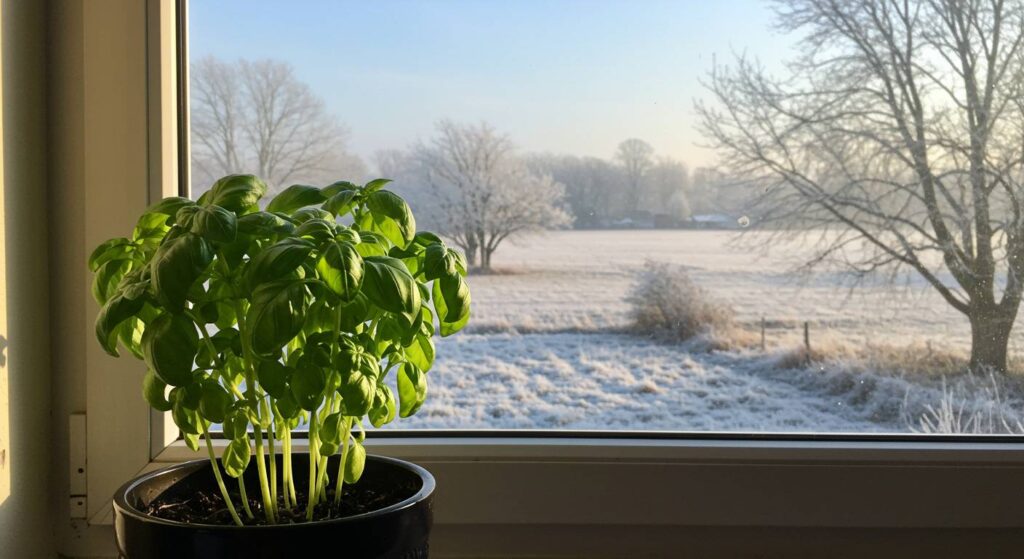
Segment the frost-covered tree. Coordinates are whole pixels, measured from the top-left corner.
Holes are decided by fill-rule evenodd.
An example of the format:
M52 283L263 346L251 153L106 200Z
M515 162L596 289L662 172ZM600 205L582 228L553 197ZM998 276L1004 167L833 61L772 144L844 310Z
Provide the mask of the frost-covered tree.
M690 185L689 169L685 164L669 157L660 157L647 172L644 182L648 207L655 213L667 214L678 219L685 219L690 217L691 211L687 195Z
M471 265L478 265L485 270L490 269L493 253L505 239L522 233L563 227L572 222L569 214L562 208L564 187L548 175L533 171L516 154L512 142L488 124L470 125L444 120L437 124L435 136L428 142L414 146L413 155L425 188L429 193L438 216L436 221L441 233L449 237L466 253Z
M1019 0L780 0L777 4L779 26L801 35L801 56L778 77L741 55L732 68L715 68L707 83L715 101L697 106L705 134L717 147L725 164L738 176L759 183L758 219L779 231L820 232L819 249L809 264L832 262L847 266L859 275L907 270L922 277L948 304L968 318L972 334L971 368L1006 370L1008 341L1024 290L1024 26L1024 3Z
M645 141L635 138L631 138L619 143L615 157L621 164L625 172L626 188L627 211L632 212L638 210L644 184L645 173L654 165L654 149Z
M318 183L344 177L359 180L365 173L365 168L357 157L346 151L347 130L327 110L323 101L304 83L297 78L291 65L281 61L267 60L225 62L210 55L193 63L190 70L191 138L193 183L200 189L208 188L216 179L230 173L256 173L275 191L295 181Z
M580 157L569 155L544 155L530 155L526 160L530 168L541 174L549 174L555 181L565 186L565 201L574 217L574 226L580 228L602 227L621 211L623 200L621 186L624 182L624 176L621 168L606 160L594 157Z

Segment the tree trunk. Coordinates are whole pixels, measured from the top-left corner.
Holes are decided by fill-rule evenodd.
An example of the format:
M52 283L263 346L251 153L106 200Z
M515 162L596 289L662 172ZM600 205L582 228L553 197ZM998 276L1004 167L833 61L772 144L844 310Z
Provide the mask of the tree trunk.
M465 256L467 260L467 265L471 268L476 266L477 262L477 253L478 249L475 235L467 235L466 246L464 247Z
M970 363L971 370L975 372L986 372L992 370L1004 373L1007 369L1008 342L1015 318L1016 312L1008 313L997 308L989 307L973 310L969 318L971 326L972 340Z
M483 246L481 248L481 269L485 271L490 271L491 267L491 257L494 251Z

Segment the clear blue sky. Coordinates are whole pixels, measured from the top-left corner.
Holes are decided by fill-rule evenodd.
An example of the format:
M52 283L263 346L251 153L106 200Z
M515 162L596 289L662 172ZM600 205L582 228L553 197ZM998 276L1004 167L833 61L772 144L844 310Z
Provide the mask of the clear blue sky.
M312 87L351 131L350 148L365 159L377 149L405 147L418 138L429 138L434 123L445 116L462 121L487 121L509 134L522 150L611 157L619 141L632 136L647 140L658 152L698 165L710 162L712 154L696 146L702 141L694 129L693 100L706 95L697 80L709 70L714 56L723 62L742 50L757 56L770 67L789 56L792 39L771 29L772 15L768 5L758 0L392 0L363 1L297 0L201 0L190 2L190 54L194 59L209 54L224 58L274 58L292 62L299 77Z

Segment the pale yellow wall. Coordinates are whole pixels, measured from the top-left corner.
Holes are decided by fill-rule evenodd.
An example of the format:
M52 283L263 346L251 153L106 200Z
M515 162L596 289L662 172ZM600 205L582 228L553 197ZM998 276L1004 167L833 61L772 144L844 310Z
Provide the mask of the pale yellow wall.
M0 332L6 341L6 367L2 367L8 408L0 411L0 432L8 434L4 476L9 476L9 492L0 505L0 556L27 558L55 556L52 515L51 452L54 447L51 411L51 376L50 372L47 243L46 54L46 3L4 0L0 6L0 88L2 99L2 172L0 176L2 238L0 246Z

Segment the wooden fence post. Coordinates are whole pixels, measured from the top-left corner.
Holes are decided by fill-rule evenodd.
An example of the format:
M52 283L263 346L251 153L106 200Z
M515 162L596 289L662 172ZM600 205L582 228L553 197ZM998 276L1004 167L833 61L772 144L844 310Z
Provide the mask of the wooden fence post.
M811 349L809 335L809 321L805 321L803 326L804 332L805 356L806 361L809 363L811 359Z

